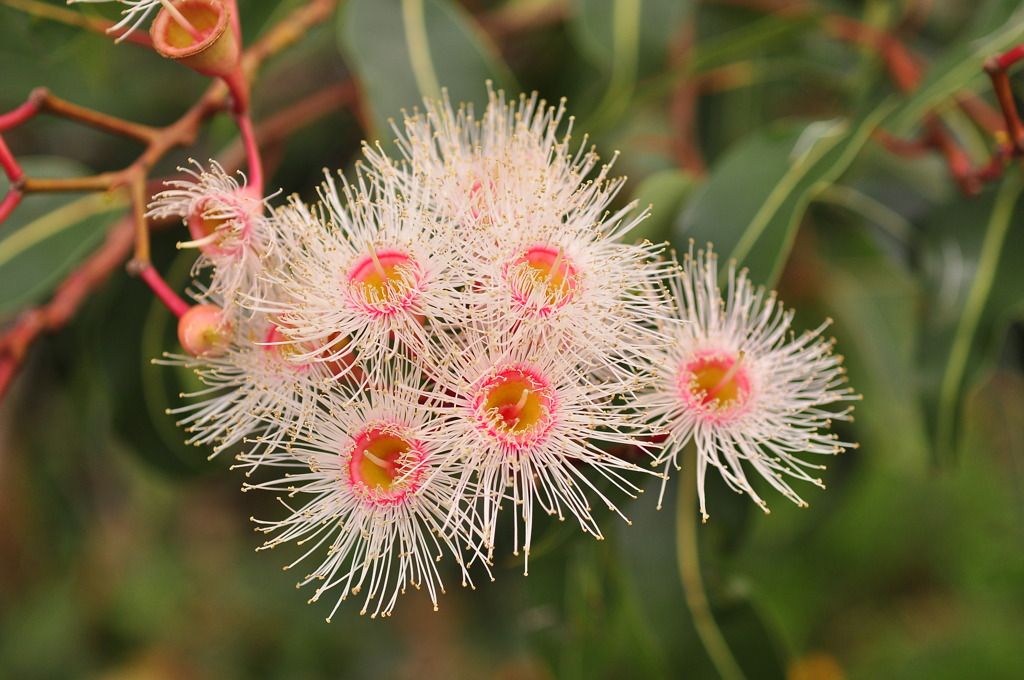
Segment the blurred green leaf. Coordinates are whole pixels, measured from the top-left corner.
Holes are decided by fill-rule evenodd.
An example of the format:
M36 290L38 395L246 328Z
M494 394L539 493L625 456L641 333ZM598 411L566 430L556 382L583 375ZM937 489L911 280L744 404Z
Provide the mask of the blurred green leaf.
M338 39L340 48L348 57L365 95L373 137L379 138L388 128L387 121L404 109L418 105L424 97L440 98L442 88L446 88L453 102L485 102L485 82L492 79L500 88L515 89L514 79L494 45L466 11L448 0L353 0L344 6L339 17Z
M693 13L693 0L576 0L577 11L570 15L570 29L583 51L608 74L607 89L590 122L591 129L602 126L615 119L630 105L637 79L661 68L672 60L670 53L674 38L678 39L682 23Z
M83 197L66 194L27 195L0 231L0 317L44 300L55 286L99 244L107 230L124 213L125 201L121 195L93 193ZM23 169L31 176L52 178L88 175L87 169L64 159L38 158L20 159ZM5 178L0 184L0 195L6 193L8 184Z
M1000 186L971 201L956 201L935 211L923 253L927 292L927 302L920 354L925 401L936 452L939 457L947 459L957 451L965 392L977 383L991 367L997 354L1008 323L1024 309L1024 269L1020 265L1020 256L1024 251L1024 224L1021 220L1021 193L1024 186L1020 172L1012 172Z
M780 648L779 636L775 628L760 612L752 601L744 595L735 593L731 602L718 604L712 607L712 612L722 631L723 635L739 653L737 660L746 677L751 680L787 680L786 659Z
M799 221L811 199L830 184L847 168L874 128L890 109L890 104L884 103L856 122L839 119L787 126L779 130L757 133L734 148L716 165L707 181L694 195L676 226L677 246L690 237L700 246L710 241L724 255L750 270L752 281L773 287L789 254Z
M662 69L669 61L668 54L683 22L693 14L695 3L691 0L575 0L576 11L570 17L572 33L584 53L600 66L612 72L623 65L615 62L624 62L633 68L633 74L625 73L631 77Z
M668 169L649 174L637 187L632 199L637 201L639 209L651 208L650 216L643 221L629 234L629 238L636 240L646 239L656 243L670 239L671 225L675 220L698 183L692 175L684 171L675 169Z
M896 218L887 213L876 214L869 209L861 214L875 225L860 221L851 225L833 215L825 216L813 233L822 259L817 266L820 276L812 279L808 286L819 292L836 322L834 332L838 338L837 352L844 355L852 386L864 399L856 404L855 415L859 433L858 441L866 448L889 451L884 460L888 466L910 470L921 470L927 459L927 437L924 415L915 384L914 362L919 341L921 293L915 277L885 254L879 244L879 231L887 238L897 235L901 244L912 236ZM894 223L887 230L886 221Z

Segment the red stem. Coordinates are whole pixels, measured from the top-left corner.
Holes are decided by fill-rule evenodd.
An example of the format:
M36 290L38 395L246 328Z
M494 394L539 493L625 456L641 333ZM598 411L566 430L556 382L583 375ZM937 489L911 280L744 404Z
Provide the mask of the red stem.
M247 115L249 111L250 95L250 87L249 82L242 64L240 62L229 75L223 77L222 79L228 87L231 97L230 111L236 116Z
M926 120L927 141L945 157L950 174L964 195L971 196L978 194L981 190L981 183L975 175L971 162L964 150L958 145L943 126L941 122L934 114L930 114Z
M1005 120L1007 134L1015 149L1015 155L1024 155L1024 124L1021 120L1017 110L1006 68L1024 57L1024 44L1018 46L1000 55L996 55L986 60L984 68L990 77L996 97Z
M12 188L0 203L0 223L3 223L20 202L23 195L21 191Z
M1000 68L1005 70L1024 58L1024 44L1020 44L995 58Z
M152 265L147 263L141 270L136 273L146 282L154 293L170 311L180 318L189 310L190 306L175 293L168 285Z
M36 115L39 111L39 99L37 95L38 90L36 90L30 95L28 100L13 110L0 116L0 131L7 130L22 124Z
M7 146L1 134L0 136L0 166L12 184L13 185L23 178L24 172Z
M236 117L247 159L249 171L248 186L256 199L261 200L264 193L263 186L264 182L261 156L250 116L247 113Z

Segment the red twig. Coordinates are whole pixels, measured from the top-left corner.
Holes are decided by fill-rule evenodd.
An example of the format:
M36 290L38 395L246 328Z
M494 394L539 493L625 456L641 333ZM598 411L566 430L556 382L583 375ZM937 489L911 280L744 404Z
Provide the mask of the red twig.
M138 125L64 102L41 90L34 92L24 104L0 118L0 130L19 125L39 112L45 100L54 114L145 142L146 148L136 161L123 170L89 177L57 180L24 177L19 166L4 144L0 150L0 162L12 181L12 189L0 204L0 222L17 205L24 191L107 190L119 186L128 186L132 198L132 213L109 230L105 242L60 284L48 304L23 312L12 327L0 336L0 398L5 393L16 371L34 340L42 333L59 329L71 318L83 300L127 258L134 243L136 256L130 266L177 315L188 307L163 281L149 263L148 232L144 216L145 182L149 169L172 148L193 143L203 122L228 106L229 87L220 80L210 86L196 103L178 120L167 127L156 129ZM284 18L243 53L241 74L248 80L265 59L281 51L302 37L310 27L329 18L339 0L312 0ZM35 14L96 30L107 23L75 18L71 13L30 0L1 0ZM240 106L240 90L237 86L230 89L238 113L246 111L247 100ZM249 150L256 150L251 128L247 131ZM262 183L262 170L256 172Z
M0 204L0 224L10 215L20 202L23 195L23 193L17 189L11 188Z
M674 138L673 146L677 163L696 177L703 177L706 173L706 165L698 147L696 125L699 83L690 73L672 93L671 104L671 115ZM680 39L675 42L677 47L671 56L675 66L688 62L692 56L696 27L691 19L681 31Z
M869 25L841 15L829 15L823 21L823 29L844 41L872 48L878 52L885 62L887 69L895 84L902 92L909 93L916 89L920 82L924 70L922 60L898 40L895 36Z
M925 124L927 132L926 141L941 153L946 160L951 177L957 184L963 194L967 196L973 196L980 192L982 187L969 158L965 151L958 145L942 124L941 120L932 113L926 119Z
M132 272L144 280L158 298L176 317L181 318L191 306L172 290L152 265L147 262L140 268Z
M993 58L998 68L1004 71L1018 62L1024 59L1024 44L1021 44Z
M956 97L957 105L980 127L991 135L1002 134L1004 130L1002 114L978 97L971 93L965 93Z
M47 94L45 88L36 88L29 96L25 103L10 112L6 114L0 115L0 131L7 130L25 123L37 114L39 109L39 99Z
M932 150L932 144L926 140L915 140L907 139L894 135L883 128L878 128L872 131L872 138L884 148L894 154L911 158L920 156Z
M72 103L53 95L45 88L38 88L30 94L29 102L36 101L37 112L46 112L93 127L100 130L134 139L143 143L152 143L161 132L156 128L139 124L95 111Z
M1010 85L1007 69L1012 65L1024 58L1024 44L1018 46L1002 54L993 56L986 60L984 68L990 77L1000 108L1003 113L1007 134L1014 149L1014 155L1024 155L1024 127L1016 107Z
M12 186L11 191L22 191L17 185L24 175L23 171L3 139L2 135L0 135L0 166L11 183Z

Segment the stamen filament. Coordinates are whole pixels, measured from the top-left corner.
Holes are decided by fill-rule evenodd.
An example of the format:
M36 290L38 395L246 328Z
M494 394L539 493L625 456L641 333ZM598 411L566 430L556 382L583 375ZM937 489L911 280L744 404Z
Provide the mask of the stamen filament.
M386 272L378 258L375 248L371 246L370 250L370 254L375 270L382 280L382 283L388 280L388 276Z
M189 241L178 242L175 247L178 249L200 247L214 243L219 237L218 231L215 231L200 239Z
M368 459L376 465L384 470L388 470L389 466L387 462L380 458L376 456L367 450L364 450L362 453L364 457Z
M556 248L557 254L555 259L549 270L548 275L549 280L553 283L560 268L564 250L561 248Z
M518 401L514 408L514 412L517 416L520 412L521 414L522 409L525 405L530 394L528 389L524 388Z

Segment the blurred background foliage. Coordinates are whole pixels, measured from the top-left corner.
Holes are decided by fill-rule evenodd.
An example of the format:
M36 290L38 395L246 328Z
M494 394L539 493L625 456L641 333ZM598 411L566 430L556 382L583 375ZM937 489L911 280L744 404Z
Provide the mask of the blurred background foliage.
M976 166L986 163L994 140L954 103L958 93L995 103L981 61L1024 40L1024 15L1018 0L717 1L674 0L344 0L333 18L267 64L254 87L254 106L273 186L312 199L323 168L351 168L363 138L392 143L387 120L446 88L453 101L485 102L487 78L511 95L536 90L551 103L567 97L576 142L591 144L629 180L619 201L653 205L638 235L686 249L691 238L743 262L756 282L777 288L805 327L829 316L852 383L865 399L839 433L862 446L830 463L826 491L801 489L811 506L803 510L772 496L770 516L711 481L709 523L697 527L705 585L714 615L747 678L787 680L1024 678L1024 266L1024 219L1019 166L968 198L960 192L939 152L897 156L877 143L876 128L913 140L935 115ZM544 525L528 578L514 559L500 559L493 584L481 572L475 591L453 588L433 613L424 594L407 594L390 620L369 620L347 606L327 625L328 602L307 606L308 592L294 590L288 547L257 555L248 517L278 515L274 499L240 494L241 475L189 447L167 414L187 379L149 361L175 346L172 320L138 281L119 271L62 331L38 341L0 410L0 677L21 679L444 678L544 679L717 678L690 620L677 568L675 489L656 511L656 487L627 508L633 526L606 517L607 541L596 542L558 523ZM149 125L170 124L203 92L204 78L133 46L34 16L3 0L0 4L0 112L15 108L37 85L78 104ZM119 196L30 195L0 230L0 312L12 319L26 305L41 303L125 209ZM38 176L70 176L125 167L140 150L132 144L58 119L40 117L4 136L17 157ZM879 48L838 35L836 16L891 36L922 59L923 81L907 93L894 86ZM189 158L239 158L233 125L222 116L206 127L195 146L170 153L151 176L168 176ZM239 0L244 36L249 41L303 2ZM190 262L174 254L182 230L160 232L153 246L158 267L184 288ZM354 85L359 96L343 107L316 98ZM112 5L76 5L80 12L113 17ZM1019 95L1024 81L1020 67L1010 79Z

